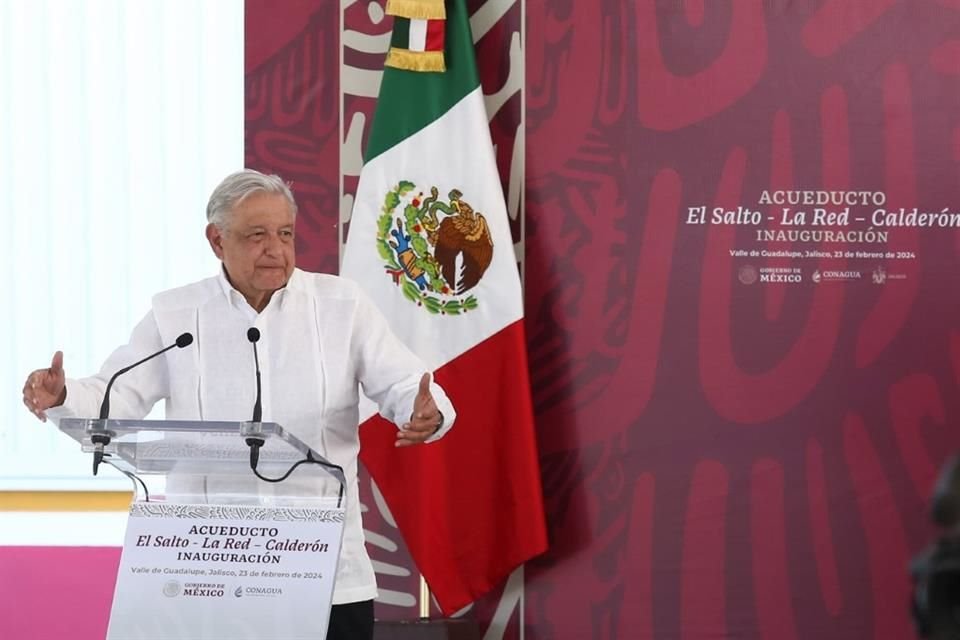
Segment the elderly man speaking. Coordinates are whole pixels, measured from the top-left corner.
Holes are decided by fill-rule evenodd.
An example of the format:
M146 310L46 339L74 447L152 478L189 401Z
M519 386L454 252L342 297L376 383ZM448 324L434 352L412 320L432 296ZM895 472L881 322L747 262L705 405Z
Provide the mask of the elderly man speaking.
M357 494L358 408L360 390L378 404L380 413L398 425L396 445L403 448L440 438L453 424L455 412L443 390L432 381L425 365L392 334L385 319L354 282L331 275L307 273L295 268L295 202L289 187L277 176L246 169L226 177L213 192L208 203L206 237L223 267L216 276L155 295L149 312L134 329L129 343L115 350L97 375L80 379L65 378L62 352L57 351L49 367L30 372L23 389L23 402L39 419L97 415L108 379L116 370L159 350L187 331L197 337L195 349L170 351L117 379L110 396L113 418L144 418L158 400L165 399L167 419L245 421L254 403L247 330L255 326L262 336L259 346L265 383L262 394L263 419L280 423L316 451L342 467L349 482L346 521L327 638L372 639L375 574L366 551Z

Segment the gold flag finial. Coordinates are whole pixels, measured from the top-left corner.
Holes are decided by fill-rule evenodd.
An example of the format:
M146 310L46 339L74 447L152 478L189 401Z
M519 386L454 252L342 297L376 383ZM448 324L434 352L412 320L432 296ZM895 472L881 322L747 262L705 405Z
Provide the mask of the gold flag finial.
M444 0L387 0L385 11L389 15L406 18L423 20L430 19L446 19L446 14L445 9Z

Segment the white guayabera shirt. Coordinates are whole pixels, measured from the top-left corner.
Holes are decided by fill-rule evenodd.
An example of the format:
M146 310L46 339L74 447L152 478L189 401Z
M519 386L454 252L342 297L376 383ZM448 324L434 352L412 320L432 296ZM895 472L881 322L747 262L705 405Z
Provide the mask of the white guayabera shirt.
M428 368L392 334L386 319L353 281L330 275L309 273L296 269L285 288L275 292L266 308L258 314L222 274L154 296L151 310L135 328L129 342L112 353L96 376L68 380L65 405L46 411L49 418L97 416L107 381L115 371L171 344L185 331L194 335L194 344L183 349L173 349L119 377L111 390L110 418L139 419L147 415L158 400L166 400L166 419L246 421L251 418L256 393L253 350L245 335L252 326L262 333L258 346L261 367L263 420L277 423L344 470L347 480L346 523L333 601L334 605L376 598L375 574L365 548L358 497L357 456L359 451L358 406L361 392L377 404L381 415L399 425L409 421L420 378ZM430 388L445 425L430 440L441 438L452 425L456 414L444 391L436 383Z

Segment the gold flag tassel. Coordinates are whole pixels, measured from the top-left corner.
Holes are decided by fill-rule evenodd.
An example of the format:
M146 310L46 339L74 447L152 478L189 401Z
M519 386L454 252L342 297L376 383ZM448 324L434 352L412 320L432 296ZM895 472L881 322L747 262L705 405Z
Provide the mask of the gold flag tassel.
M387 0L385 12L389 15L412 19L446 19L446 14L445 9L444 0Z
M445 65L443 52L439 51L428 51L422 52L412 51L391 47L388 52L385 64L395 68L413 71L430 72L445 72Z

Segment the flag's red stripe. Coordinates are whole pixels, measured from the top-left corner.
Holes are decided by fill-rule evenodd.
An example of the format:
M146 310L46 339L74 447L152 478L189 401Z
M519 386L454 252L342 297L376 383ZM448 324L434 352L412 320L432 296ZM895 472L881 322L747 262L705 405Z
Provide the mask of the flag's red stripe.
M434 375L453 401L458 415L455 426L443 439L430 445L398 450L394 445L396 427L379 417L370 418L361 430L361 458L382 491L415 560L445 614L456 611L498 585L514 568L546 549L547 540L527 369L523 323L519 320L442 367Z
M427 20L427 26L425 44L425 51L444 51L444 37L446 20Z

